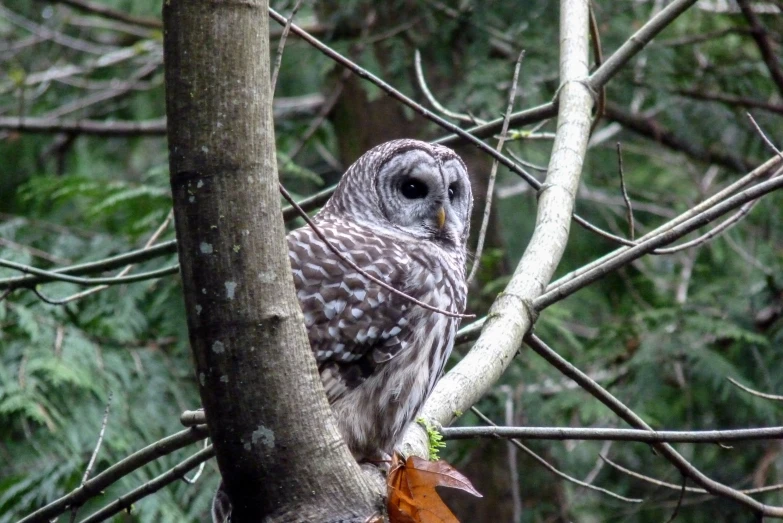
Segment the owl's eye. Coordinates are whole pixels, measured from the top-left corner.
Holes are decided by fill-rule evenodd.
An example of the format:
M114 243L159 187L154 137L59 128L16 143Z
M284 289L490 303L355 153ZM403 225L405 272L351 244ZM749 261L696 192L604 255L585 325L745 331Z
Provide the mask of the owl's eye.
M426 197L428 193L428 188L426 184L418 180L413 179L409 179L404 181L401 187L401 191L403 196L408 199L422 199Z
M455 197L458 193L458 186L456 183L453 183L449 186L448 190L448 194L449 200L453 202L453 201Z

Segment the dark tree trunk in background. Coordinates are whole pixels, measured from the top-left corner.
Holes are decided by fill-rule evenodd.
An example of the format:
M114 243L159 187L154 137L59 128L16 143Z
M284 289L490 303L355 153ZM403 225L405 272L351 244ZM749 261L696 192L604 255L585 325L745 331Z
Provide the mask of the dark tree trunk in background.
M268 2L249 0L237 2L167 0L164 4L164 37L170 165L178 244L190 337L201 395L221 472L234 507L233 521L363 521L377 510L376 499L340 438L320 384L292 284L278 191L271 95L269 85Z

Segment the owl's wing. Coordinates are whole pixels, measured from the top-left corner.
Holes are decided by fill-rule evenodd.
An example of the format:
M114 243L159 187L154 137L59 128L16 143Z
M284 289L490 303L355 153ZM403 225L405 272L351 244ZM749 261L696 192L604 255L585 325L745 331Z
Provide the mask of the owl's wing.
M394 357L410 344L409 317L412 309L419 309L407 300L378 285L353 269L331 251L307 226L290 233L288 237L289 255L298 297L304 316L309 338L329 400L333 402L345 393L363 382L375 369L377 365ZM368 273L403 292L414 292L410 284L411 269L420 265L400 248L375 235L370 231L351 224L339 225L320 223L320 228L341 253Z

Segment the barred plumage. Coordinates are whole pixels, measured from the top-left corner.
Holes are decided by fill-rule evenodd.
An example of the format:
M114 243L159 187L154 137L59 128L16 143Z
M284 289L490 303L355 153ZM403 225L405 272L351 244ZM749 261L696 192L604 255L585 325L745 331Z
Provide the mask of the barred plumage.
M407 425L415 418L441 373L452 349L459 319L425 309L369 280L334 254L308 225L288 234L289 255L298 296L324 388L346 442L357 461L391 453ZM366 272L422 302L450 312L464 312L466 298L465 263L472 195L466 168L461 159L448 148L414 140L394 140L369 150L347 170L332 197L313 221L339 252Z

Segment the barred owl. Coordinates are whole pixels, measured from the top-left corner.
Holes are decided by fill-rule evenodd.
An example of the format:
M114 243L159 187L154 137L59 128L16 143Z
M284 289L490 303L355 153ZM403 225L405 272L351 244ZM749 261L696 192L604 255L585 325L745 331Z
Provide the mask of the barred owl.
M374 283L335 255L308 225L291 232L287 238L294 281L312 349L325 390L344 439L357 461L390 454L409 423L414 419L439 378L452 349L459 319L426 309ZM466 297L465 264L472 194L465 164L453 151L445 147L408 139L391 141L371 149L349 167L331 198L314 219L315 224L339 251L367 273L423 303L451 312L464 312ZM226 510L219 508L219 490L212 515L224 522Z

